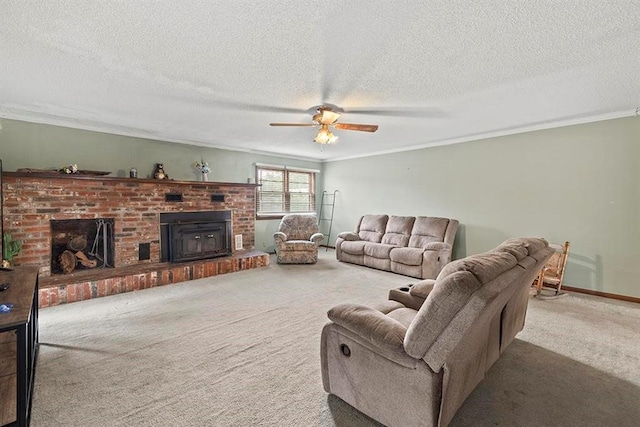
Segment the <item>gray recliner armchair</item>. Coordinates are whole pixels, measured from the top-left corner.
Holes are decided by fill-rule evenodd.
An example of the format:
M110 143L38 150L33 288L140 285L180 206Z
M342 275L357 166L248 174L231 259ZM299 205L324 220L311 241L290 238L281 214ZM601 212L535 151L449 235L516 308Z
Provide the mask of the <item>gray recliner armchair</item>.
M325 236L319 232L317 217L315 214L288 214L283 217L279 225L278 231L274 233L275 247L277 258L277 263L282 264L312 264L317 262L319 244Z

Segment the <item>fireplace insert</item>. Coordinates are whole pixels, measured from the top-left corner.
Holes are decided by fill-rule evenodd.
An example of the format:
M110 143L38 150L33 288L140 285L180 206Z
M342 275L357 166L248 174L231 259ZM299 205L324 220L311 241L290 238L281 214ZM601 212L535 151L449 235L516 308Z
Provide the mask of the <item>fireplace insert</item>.
M231 211L211 211L207 212L186 212L161 214L161 261L177 262L204 259L228 255L232 253L231 248Z

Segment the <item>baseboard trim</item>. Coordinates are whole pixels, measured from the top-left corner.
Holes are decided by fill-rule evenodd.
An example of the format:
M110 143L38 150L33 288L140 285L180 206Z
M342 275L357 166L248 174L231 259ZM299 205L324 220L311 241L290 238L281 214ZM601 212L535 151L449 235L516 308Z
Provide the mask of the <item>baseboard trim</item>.
M608 298L613 299L636 303L640 303L640 298L636 297L622 295L599 291L581 288L572 287L568 286L562 286L562 290L570 291L573 292L586 294Z

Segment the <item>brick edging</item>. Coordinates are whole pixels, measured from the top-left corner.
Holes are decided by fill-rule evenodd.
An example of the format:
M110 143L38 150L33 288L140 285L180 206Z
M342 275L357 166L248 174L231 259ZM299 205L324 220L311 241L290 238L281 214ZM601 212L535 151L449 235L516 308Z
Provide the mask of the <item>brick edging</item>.
M123 276L60 285L40 288L38 292L39 307L42 308L123 293L137 291L149 288L224 274L269 266L269 256L266 252L245 257L233 257L217 258L206 261L198 261L198 263L160 266L157 270Z

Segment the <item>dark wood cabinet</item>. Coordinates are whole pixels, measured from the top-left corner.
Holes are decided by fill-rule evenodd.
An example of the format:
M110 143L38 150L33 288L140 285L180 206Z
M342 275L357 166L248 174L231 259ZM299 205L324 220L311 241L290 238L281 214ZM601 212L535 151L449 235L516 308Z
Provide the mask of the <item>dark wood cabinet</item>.
M13 303L13 309L7 313L0 313L0 426L29 426L35 371L38 348L38 267L32 266L15 267L12 271L0 271L0 284L9 284L8 288L0 293L0 304Z

